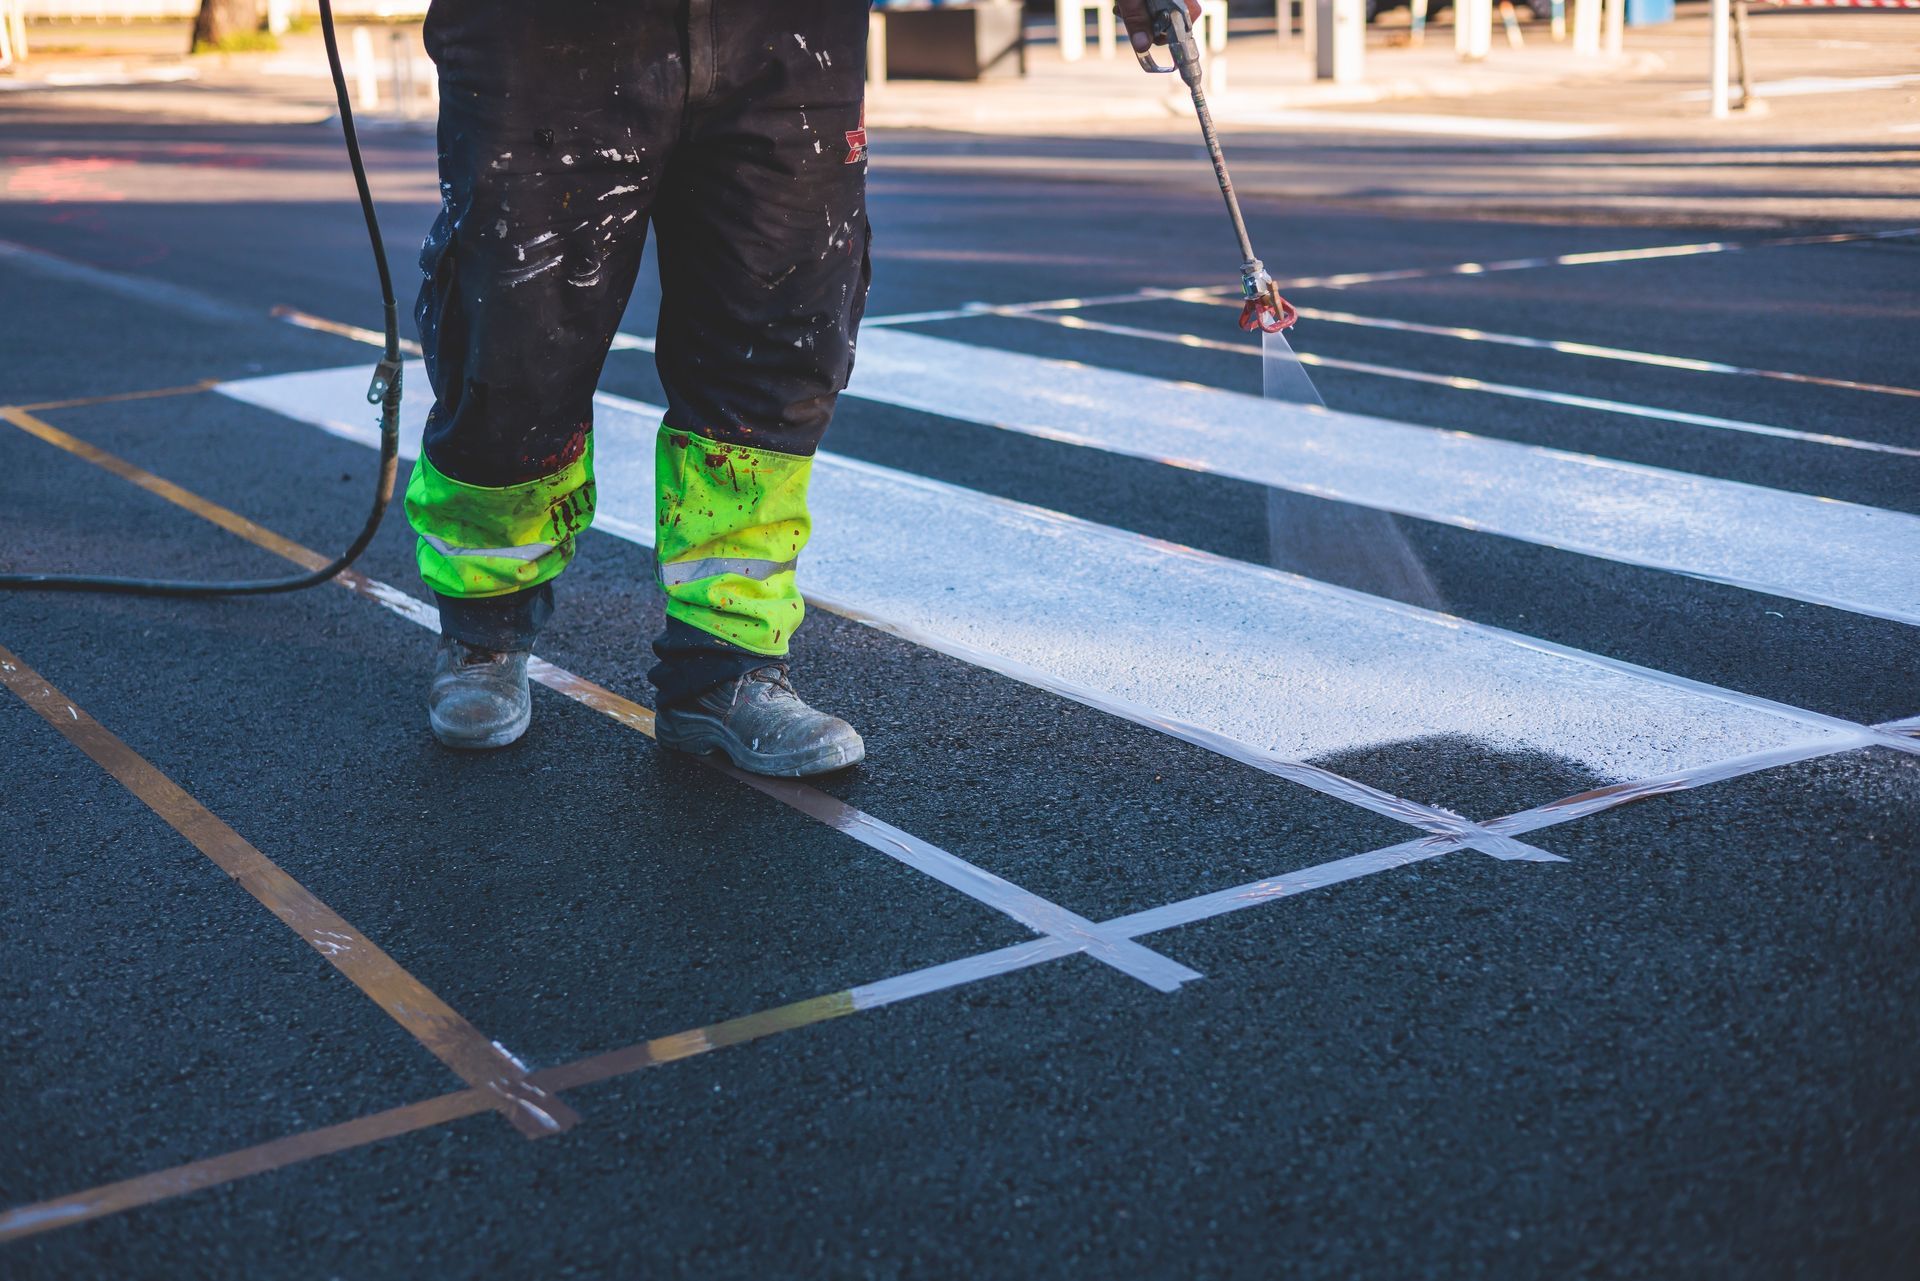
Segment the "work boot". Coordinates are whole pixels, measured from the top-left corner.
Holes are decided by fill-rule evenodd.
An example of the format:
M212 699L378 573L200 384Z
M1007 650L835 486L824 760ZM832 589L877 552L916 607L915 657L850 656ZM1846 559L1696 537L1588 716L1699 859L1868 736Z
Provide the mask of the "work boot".
M864 744L858 733L845 721L810 708L791 688L784 664L770 664L658 713L656 724L657 741L663 746L698 755L720 750L740 769L767 776L799 777L826 773L856 764L864 758Z
M512 744L524 734L531 720L531 700L527 674L528 651L492 651L444 636L436 654L429 701L430 725L440 744L457 749L492 749Z

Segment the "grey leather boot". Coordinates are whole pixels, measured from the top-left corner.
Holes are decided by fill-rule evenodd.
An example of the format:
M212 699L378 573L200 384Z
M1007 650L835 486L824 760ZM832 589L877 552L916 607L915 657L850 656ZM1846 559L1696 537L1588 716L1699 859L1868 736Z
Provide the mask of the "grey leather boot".
M471 646L452 638L442 638L436 655L429 701L430 725L437 740L447 747L461 749L488 749L506 746L521 738L530 724L531 708L526 651L494 651Z
M739 768L755 774L782 777L812 776L848 767L864 759L864 744L858 733L845 721L808 707L793 690L784 665L771 663L689 701L658 712L655 732L660 745L693 754L721 751Z

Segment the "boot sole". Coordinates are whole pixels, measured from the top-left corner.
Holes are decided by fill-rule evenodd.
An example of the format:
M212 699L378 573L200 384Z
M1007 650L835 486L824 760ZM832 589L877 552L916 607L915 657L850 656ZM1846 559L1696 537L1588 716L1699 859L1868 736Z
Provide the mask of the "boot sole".
M473 736L462 736L446 730L430 718L430 726L437 741L443 746L454 750L469 751L492 750L511 745L523 737L530 725L531 709L508 725L483 735Z
M793 778L816 776L851 767L864 759L864 743L856 737L852 743L834 743L813 752L799 755L754 752L723 727L711 722L679 727L661 717L656 720L656 740L661 746L692 755L723 754L740 770L762 776Z

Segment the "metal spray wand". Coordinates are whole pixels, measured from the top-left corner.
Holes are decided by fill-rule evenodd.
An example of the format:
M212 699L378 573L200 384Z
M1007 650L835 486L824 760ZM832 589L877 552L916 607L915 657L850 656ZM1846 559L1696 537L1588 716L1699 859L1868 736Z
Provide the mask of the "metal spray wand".
M1171 74L1177 70L1190 91L1199 123L1238 241L1242 257L1242 286L1244 302L1240 323L1242 330L1281 333L1298 319L1296 310L1280 295L1279 288L1254 251L1218 138L1204 91L1200 55L1184 0L1148 0L1148 10L1154 33L1169 49L1174 66L1158 66L1151 51L1135 54L1143 69L1154 74Z

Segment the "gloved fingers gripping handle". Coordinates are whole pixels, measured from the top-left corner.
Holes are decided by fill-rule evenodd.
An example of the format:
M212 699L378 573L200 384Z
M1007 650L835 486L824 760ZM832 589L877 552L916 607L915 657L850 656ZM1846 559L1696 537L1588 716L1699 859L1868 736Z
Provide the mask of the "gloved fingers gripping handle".
M1180 12L1185 20L1179 24L1190 34L1192 22L1198 19L1201 11L1198 0L1118 0L1114 8L1127 28L1131 44L1137 59L1144 70L1158 74L1167 74L1175 71L1175 67L1157 65L1152 52L1155 45L1167 45L1179 39L1173 24L1173 13Z

